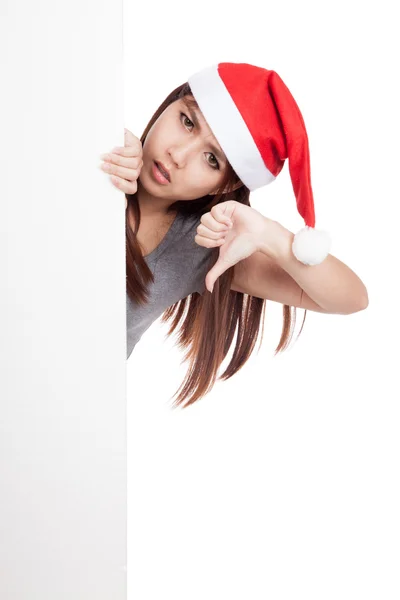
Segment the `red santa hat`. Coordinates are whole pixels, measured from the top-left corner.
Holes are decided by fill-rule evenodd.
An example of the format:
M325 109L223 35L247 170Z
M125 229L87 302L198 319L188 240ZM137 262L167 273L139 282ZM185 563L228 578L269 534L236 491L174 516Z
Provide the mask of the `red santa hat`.
M285 158L289 159L289 170L299 213L305 221L305 227L296 233L292 246L293 253L298 260L307 265L320 264L330 252L331 240L328 232L315 229L315 214L310 175L310 159L307 133L299 107L285 84L275 71L245 63L229 63L225 62L212 65L192 75L188 80L192 92L206 120L235 172L244 184L253 191L274 181L284 166Z

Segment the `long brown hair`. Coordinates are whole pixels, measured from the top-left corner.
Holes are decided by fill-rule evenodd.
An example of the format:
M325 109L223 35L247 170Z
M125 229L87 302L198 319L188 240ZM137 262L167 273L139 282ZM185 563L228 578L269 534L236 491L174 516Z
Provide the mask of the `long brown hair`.
M162 322L172 321L166 335L171 335L182 320L178 335L178 346L186 351L183 359L190 362L185 380L175 394L174 409L181 404L183 409L210 392L217 378L217 371L228 353L237 327L237 336L232 357L225 371L218 379L228 380L246 363L255 347L262 321L260 349L264 333L265 299L252 296L230 289L233 276L233 266L216 280L212 294L206 291L203 296L195 292L177 302L165 310L161 318ZM155 278L143 257L142 250L136 236L140 223L140 211L136 194L125 194L128 202L126 214L126 258L127 292L133 302L144 305L148 300L147 284ZM250 206L250 191L244 184L233 190L240 180L228 162L225 176L216 195L208 195L191 201L177 201L169 207L167 212L177 212L183 215L196 214L200 217L218 203L233 200ZM140 139L142 146L149 131L158 118L168 106L180 98L186 103L198 107L187 81L171 92L152 116ZM293 336L296 319L296 308L283 304L283 326L280 340L274 355L287 349ZM219 257L219 247L210 250L209 270ZM134 233L128 223L130 211L133 211L135 227ZM305 310L303 322L299 335L303 327L307 311ZM292 317L291 308L295 311Z

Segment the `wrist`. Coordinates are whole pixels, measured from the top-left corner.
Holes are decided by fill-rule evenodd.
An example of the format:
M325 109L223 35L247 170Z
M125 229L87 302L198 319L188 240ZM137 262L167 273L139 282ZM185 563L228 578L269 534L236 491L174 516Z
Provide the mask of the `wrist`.
M287 229L277 221L271 221L269 218L266 222L266 226L264 235L260 243L259 251L260 251L274 259L278 263L283 263L293 258L292 246L294 237L294 233Z

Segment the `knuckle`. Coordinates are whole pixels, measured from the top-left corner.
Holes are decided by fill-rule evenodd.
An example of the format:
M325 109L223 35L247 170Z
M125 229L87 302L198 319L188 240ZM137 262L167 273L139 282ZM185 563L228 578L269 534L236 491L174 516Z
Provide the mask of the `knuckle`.
M126 156L129 157L130 160L134 159L136 162L136 159L139 163L142 159L142 152L135 146L131 146L127 148L127 152Z
M140 167L142 161L140 157L133 157L130 159L132 166L132 168L136 169Z

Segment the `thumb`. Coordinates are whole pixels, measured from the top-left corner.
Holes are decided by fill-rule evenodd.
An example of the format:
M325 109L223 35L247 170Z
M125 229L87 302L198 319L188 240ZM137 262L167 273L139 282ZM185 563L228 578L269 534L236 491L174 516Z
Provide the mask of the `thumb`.
M128 145L133 145L131 144L135 141L134 140L138 141L138 139L132 132L125 128L124 129L124 142L125 146Z
M224 245L220 247L219 251L220 253L217 261L207 274L205 281L206 286L209 291L212 292L215 281L226 271L231 267L252 254L256 251L253 238L251 235L245 235L243 234L228 242L226 248Z
M125 128L124 131L124 145L125 147L129 146L134 148L138 156L142 151L142 144L139 138L132 133L132 132Z
M205 279L205 283L208 290L212 292L215 283L220 276L229 268L235 264L230 262L219 256L217 261L207 274Z

